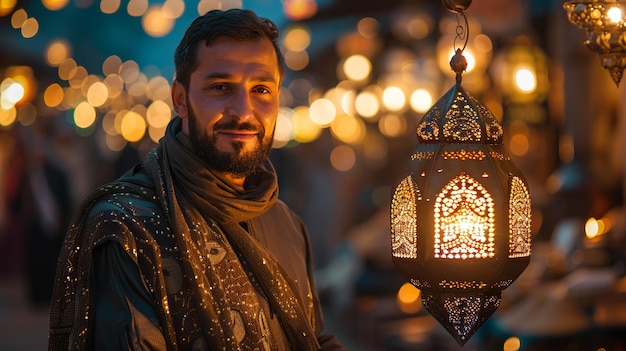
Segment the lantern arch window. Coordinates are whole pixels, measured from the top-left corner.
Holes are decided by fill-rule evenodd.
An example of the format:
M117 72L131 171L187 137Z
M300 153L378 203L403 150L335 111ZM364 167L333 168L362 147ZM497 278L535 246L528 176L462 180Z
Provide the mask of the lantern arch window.
M509 257L513 258L530 256L531 252L531 230L530 226L531 222L531 202L528 189L523 181L518 177L513 176L511 180L510 190L509 211Z
M479 182L465 173L461 173L444 186L436 199L434 209L434 258L454 259L493 258L495 254L495 237L494 202L492 197L485 187Z
M418 247L417 244L417 200L420 200L419 189L414 185L414 181L412 177L408 176L397 187L392 201L391 212L391 218L392 250L393 256L401 258L417 258Z

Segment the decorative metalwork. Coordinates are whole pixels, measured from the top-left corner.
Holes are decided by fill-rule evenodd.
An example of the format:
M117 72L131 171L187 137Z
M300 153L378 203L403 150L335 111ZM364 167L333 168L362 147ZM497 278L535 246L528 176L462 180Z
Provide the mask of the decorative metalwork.
M529 256L531 252L531 236L530 227L531 203L529 193L527 188L523 181L517 177L512 177L510 189L509 214L509 258Z
M484 152L480 150L476 151L467 151L463 149L459 151L447 151L442 154L442 157L445 159L471 160L483 160L486 156Z
M470 281L448 281L444 280L439 283L440 287L448 289L484 289L488 286L484 282Z
M457 84L450 90L423 116L422 120L418 125L416 133L420 142L431 143L445 142L454 143L489 143L496 144L502 142L503 130L491 112Z
M437 107L433 107L428 114L423 117L422 122L418 125L417 130L417 134L421 139L429 141L436 141L439 137L439 131L440 129L438 123L436 122L441 116Z
M434 317L440 321L445 320L444 326L455 338L459 344L463 345L499 306L500 302L499 296L491 295L483 295L469 294L465 295L453 294L431 294L422 290L422 300L424 307L428 309Z
M582 29L586 31L586 36L585 45L591 50L595 52L599 55L602 66L609 72L614 82L619 86L626 64L626 22L623 15L623 10L626 5L626 1L608 0L593 0L591 1L569 1L563 4L565 11L570 22Z
M427 151L429 152L417 152L412 155L411 156L411 160L424 160L433 158L434 154L436 154L432 151Z
M432 288L432 287L429 282L420 280L418 279L409 279L410 283L414 285L416 287L420 289L428 289Z
M500 152L492 151L490 151L489 154L492 158L502 161L510 161L511 159L509 156Z
M417 209L416 194L419 194L419 189L415 188L414 183L411 176L407 176L396 189L393 198L391 207L392 217L391 229L392 239L392 252L393 256L403 258L417 258Z

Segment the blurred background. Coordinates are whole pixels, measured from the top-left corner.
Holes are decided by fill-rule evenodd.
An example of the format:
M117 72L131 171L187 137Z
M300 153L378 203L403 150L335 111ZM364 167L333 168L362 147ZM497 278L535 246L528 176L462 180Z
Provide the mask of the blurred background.
M48 307L55 264L69 217L90 190L122 174L155 146L173 115L169 91L174 71L172 54L187 25L199 14L215 8L250 8L279 25L287 67L272 157L279 174L280 197L298 213L309 227L314 250L318 289L326 310L327 327L351 350L625 350L626 344L625 218L626 112L624 87L616 85L595 54L584 46L584 31L569 23L561 0L474 0L467 11L469 20L468 69L463 75L463 87L492 111L505 129L505 147L527 179L531 191L533 248L530 266L512 286L504 290L501 307L463 348L422 308L419 292L394 269L391 258L389 207L393 188L408 170L404 169L417 142L415 131L421 116L455 84L449 61L459 41L455 40L459 19L438 0L253 0L233 1L131 0L0 0L0 350L44 350L47 344Z

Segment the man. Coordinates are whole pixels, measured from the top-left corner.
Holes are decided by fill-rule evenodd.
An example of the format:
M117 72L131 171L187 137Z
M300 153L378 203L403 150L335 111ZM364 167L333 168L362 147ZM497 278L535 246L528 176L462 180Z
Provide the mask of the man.
M312 274L311 251L306 230L299 218L278 198L277 176L268 158L279 107L279 92L283 75L282 58L277 42L278 30L272 22L246 10L216 11L197 18L187 30L175 53L176 77L172 87L173 106L178 116L171 121L157 148L148 154L147 160L116 181L99 188L85 200L69 230L59 262L51 312L49 349L138 350L317 350L344 349L333 336L322 333L322 318Z

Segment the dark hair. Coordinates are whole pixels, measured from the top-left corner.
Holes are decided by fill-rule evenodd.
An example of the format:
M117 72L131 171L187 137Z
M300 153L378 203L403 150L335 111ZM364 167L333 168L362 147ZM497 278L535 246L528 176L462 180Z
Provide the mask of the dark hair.
M197 59L198 45L203 41L208 47L217 37L224 36L243 41L255 41L267 37L273 45L278 59L279 71L282 79L284 72L284 59L278 44L279 29L271 20L259 17L251 10L239 9L231 9L226 11L218 10L213 10L195 19L187 29L176 50L174 57L176 72L175 79L182 84L185 88L189 88L190 75L197 66Z

